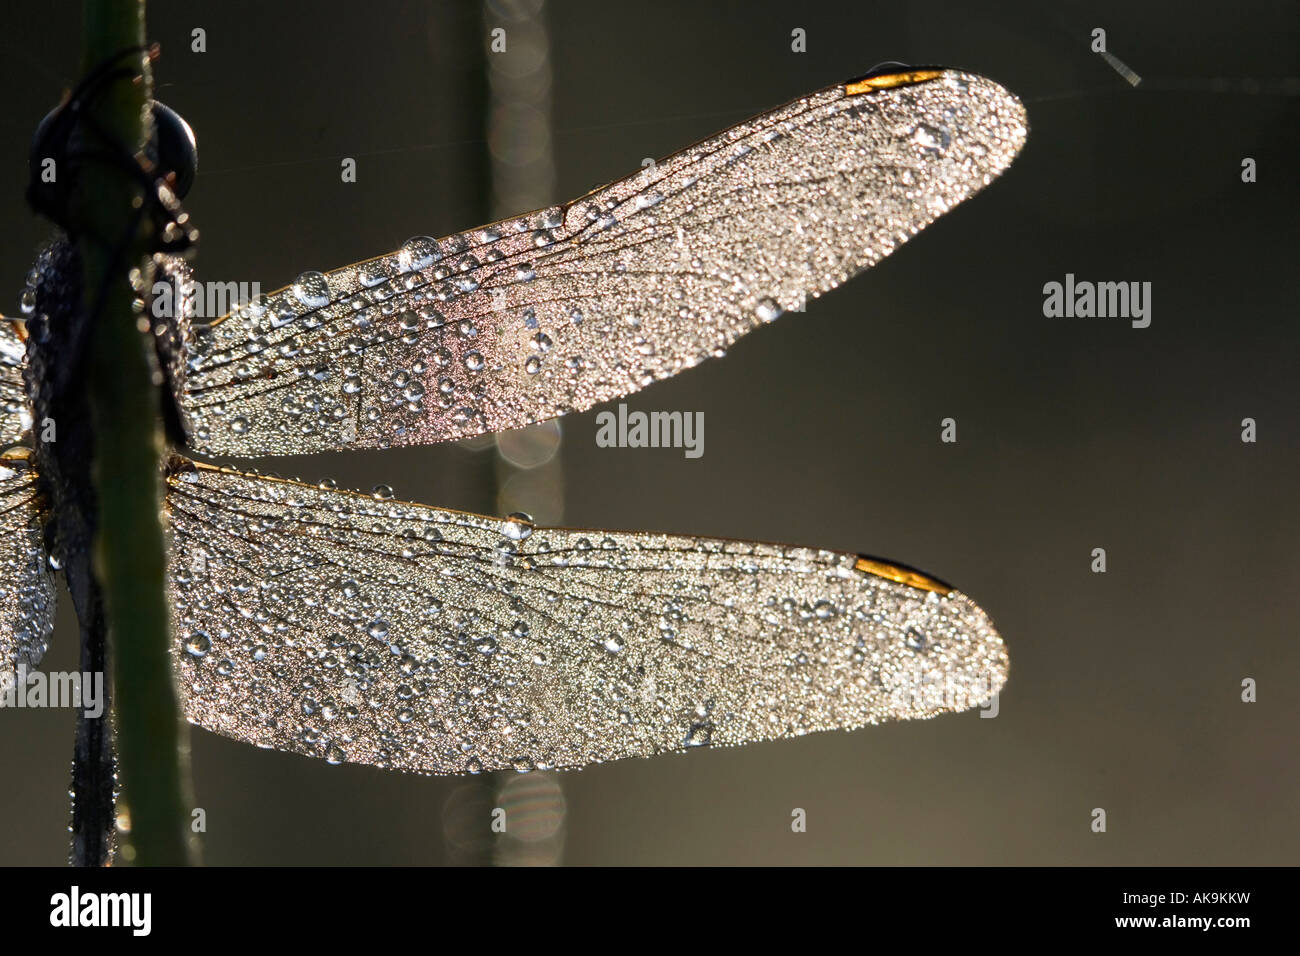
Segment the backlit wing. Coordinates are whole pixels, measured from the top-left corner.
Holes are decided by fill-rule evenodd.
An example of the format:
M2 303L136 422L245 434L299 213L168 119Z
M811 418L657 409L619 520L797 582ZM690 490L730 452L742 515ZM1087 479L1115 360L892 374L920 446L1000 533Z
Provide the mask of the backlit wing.
M17 666L36 667L46 651L53 623L56 590L45 556L39 498L35 478L24 451L13 450L14 457L0 457L0 575L5 583L0 588L0 672L12 673ZM33 422L23 377L26 361L26 345L15 322L0 315L0 446L12 446L29 439Z
M11 673L19 665L34 668L44 655L52 629L55 604L54 582L45 558L39 500L35 485L35 476L24 459L0 458L0 572L5 583L0 589L0 671Z
M668 535L533 528L526 520L489 518L233 472L177 459L170 470L166 505L171 537L169 584L177 632L173 652L187 717L206 729L261 746L324 758L435 774L575 766L702 745L732 745L964 709L989 698L1005 681L1008 663L1003 643L985 614L967 597L915 571L846 554L774 545Z
M933 220L988 184L1010 164L1027 136L1025 112L1016 97L988 79L956 71L910 71L832 86L747 121L574 202L439 240L414 238L396 253L327 273L305 272L294 285L209 325L189 329L181 401L196 449L209 453L248 456L432 443L523 426L623 396L720 353L740 336L838 285L883 258Z
M0 315L0 448L24 441L30 431L33 421L23 376L26 363L26 345L19 333L17 323Z

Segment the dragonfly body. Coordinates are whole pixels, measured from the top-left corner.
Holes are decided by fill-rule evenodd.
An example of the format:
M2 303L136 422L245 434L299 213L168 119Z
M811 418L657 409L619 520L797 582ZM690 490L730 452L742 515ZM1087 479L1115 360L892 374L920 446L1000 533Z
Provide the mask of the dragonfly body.
M61 237L42 250L29 277L24 303L28 310L25 381L34 427L26 477L38 508L27 516L31 538L42 543L34 558L50 597L47 612L52 620L54 588L50 569L61 568L80 626L81 669L86 673L104 675L104 688L110 688L103 595L92 566L97 508L90 471L94 453L90 411L84 386L87 376L89 327L83 302L81 263L73 245ZM78 720L73 787L73 860L98 862L108 860L112 836L102 822L113 803L114 766L108 717L81 715ZM42 647L29 649L26 664L31 669L39 664Z
M82 302L81 263L72 244L60 238L41 251L28 286L34 297L31 317L25 324L27 355L26 383L34 423L47 425L34 443L32 457L40 496L45 504L44 541L53 564L63 569L79 620L91 620L102 613L90 565L97 509L89 474L94 453L87 396L82 385L86 378L89 327Z
M1006 676L1007 652L987 616L965 594L900 564L816 549L671 535L536 528L526 517L492 518L229 471L173 455L166 468L174 663L187 716L202 727L268 748L434 774L572 766L712 744L736 744L962 710L996 693ZM929 69L882 75L827 88L748 121L576 201L439 240L418 236L394 253L328 273L304 272L293 285L208 324L193 323L183 305L153 335L175 410L173 437L196 454L251 456L429 443L518 427L614 399L701 363L744 335L862 271L999 175L1026 137L1023 108L1005 89L972 74ZM85 495L89 450L74 427L35 455L55 555L91 588L77 609L95 615L88 557L95 505ZM65 328L35 322L26 363L35 414L73 421L86 412L60 388L84 339L71 313ZM37 280L37 314L56 312L56 285ZM188 274L183 261L157 260L179 290Z
M90 470L95 457L85 385L90 322L83 304L82 267L74 246L61 236L42 249L30 272L23 296L28 317L21 325L10 325L5 334L17 337L23 346L22 386L27 400L19 417L26 425L14 428L11 441L29 441L22 459L28 462L40 511L41 536L51 565L63 571L79 620L90 621L102 614L90 565L96 524L97 503L92 488ZM169 382L174 374L179 346L173 323L159 323L152 336L157 352L158 366ZM189 268L181 257L159 255L160 274L179 284L188 279ZM166 391L161 413L173 441L185 441L170 390Z

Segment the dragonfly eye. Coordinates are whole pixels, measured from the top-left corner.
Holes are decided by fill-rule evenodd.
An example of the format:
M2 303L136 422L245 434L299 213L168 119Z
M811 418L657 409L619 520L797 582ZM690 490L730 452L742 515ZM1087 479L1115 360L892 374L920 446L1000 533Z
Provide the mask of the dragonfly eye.
M158 167L159 173L173 175L172 189L178 199L183 199L192 187L197 173L197 145L194 131L183 118L168 106L156 100L152 103L154 132L150 150L150 157Z
M60 224L65 221L69 190L67 185L69 178L61 173L68 151L68 143L74 120L69 103L51 110L41 121L34 134L29 159L29 173L28 200L37 211Z
M30 179L27 198L36 210L62 226L67 222L70 195L68 184L73 179L65 174L65 165L90 148L83 140L83 134L78 127L79 101L75 98L53 110L44 117L34 133L29 159ZM197 147L193 129L174 110L155 100L152 104L153 136L146 153L154 166L155 178L170 178L170 186L177 199L184 198L192 186L197 172Z

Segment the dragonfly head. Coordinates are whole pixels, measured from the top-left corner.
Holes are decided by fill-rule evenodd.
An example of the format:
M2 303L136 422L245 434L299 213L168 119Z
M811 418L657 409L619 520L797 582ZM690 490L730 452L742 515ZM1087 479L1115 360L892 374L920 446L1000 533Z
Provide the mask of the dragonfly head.
M72 184L77 178L68 174L68 169L91 155L105 156L105 144L96 142L78 121L85 93L70 98L43 117L34 134L29 157L30 174L27 197L32 208L68 231L71 220ZM157 100L151 102L152 133L138 167L141 180L151 193L164 193L153 200L167 220L176 213L172 206L187 195L197 175L197 146L192 127L173 110ZM111 160L135 166L137 160L119 147L110 149ZM166 186L165 192L156 188L159 183Z

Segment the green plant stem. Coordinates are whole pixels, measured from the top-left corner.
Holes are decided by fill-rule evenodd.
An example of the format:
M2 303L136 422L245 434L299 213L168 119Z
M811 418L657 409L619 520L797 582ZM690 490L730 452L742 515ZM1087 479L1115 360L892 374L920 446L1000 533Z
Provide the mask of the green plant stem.
M138 327L129 270L139 267L150 285L148 218L139 216L144 190L125 170L108 162L87 161L81 170L76 211L85 270L86 305L92 317L89 387L95 450L92 472L98 507L94 565L104 596L115 683L117 747L123 794L131 822L128 858L141 865L182 865L189 861L182 729L168 653L169 617L164 591L165 545L160 513L162 443L158 425L159 401L147 352L149 340ZM146 143L151 79L147 58L140 52L127 61L138 74L116 81L88 109L88 121L133 153ZM87 71L128 48L144 44L144 0L84 0L85 66Z

